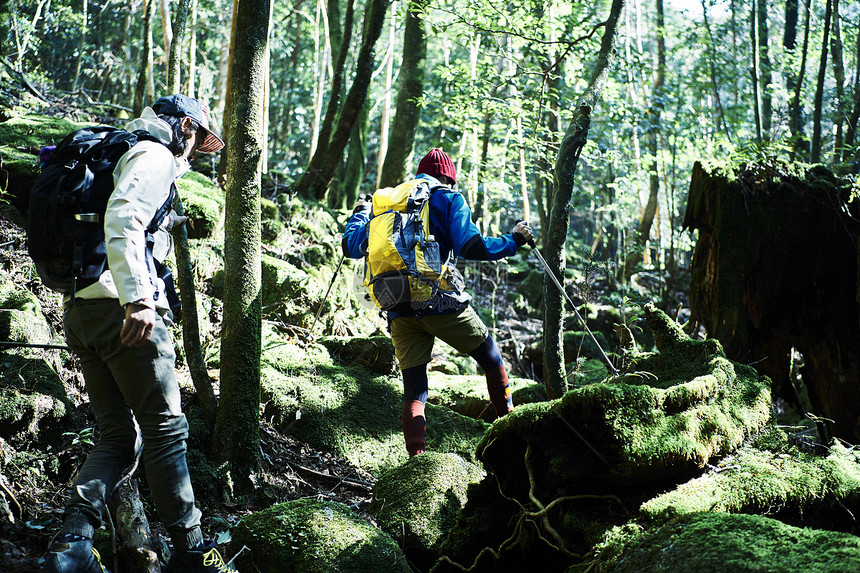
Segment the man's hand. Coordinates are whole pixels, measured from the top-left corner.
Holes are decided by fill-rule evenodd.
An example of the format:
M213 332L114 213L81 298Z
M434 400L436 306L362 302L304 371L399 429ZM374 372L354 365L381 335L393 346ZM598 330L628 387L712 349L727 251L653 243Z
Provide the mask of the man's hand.
M530 228L528 222L524 221L519 221L512 231L512 235L519 246L529 243L533 238L533 236Z
M156 318L155 311L144 304L131 303L125 306L125 319L123 327L120 334L122 343L130 347L136 347L140 346L150 339L156 322Z

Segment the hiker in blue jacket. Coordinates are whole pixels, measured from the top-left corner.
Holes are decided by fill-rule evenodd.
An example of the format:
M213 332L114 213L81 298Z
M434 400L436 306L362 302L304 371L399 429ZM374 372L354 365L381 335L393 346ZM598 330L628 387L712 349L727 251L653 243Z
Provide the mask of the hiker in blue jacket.
M510 412L513 408L508 379L499 349L483 323L469 303L471 297L463 293L451 300L443 300L428 309L388 313L391 335L404 383L404 400L401 419L407 450L410 456L421 454L425 449L425 405L428 394L427 364L430 360L434 339L438 337L456 349L473 357L485 373L489 397L498 417ZM430 215L429 230L439 244L443 262L451 255L456 258L492 261L511 256L533 237L527 222L519 222L510 233L495 238L483 236L471 219L471 212L462 195L451 187L456 184L456 170L450 157L439 148L431 150L419 163L416 179L426 180L430 187L429 211ZM346 226L342 244L344 255L351 258L365 257L368 241L368 223L371 213L371 203L360 200Z

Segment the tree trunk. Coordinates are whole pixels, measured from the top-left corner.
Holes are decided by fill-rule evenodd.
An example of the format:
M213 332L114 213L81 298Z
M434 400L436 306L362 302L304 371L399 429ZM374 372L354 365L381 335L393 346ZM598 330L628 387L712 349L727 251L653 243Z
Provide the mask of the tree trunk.
M175 39L170 44L167 73L167 91L171 94L181 93L181 63L183 42L189 7L189 0L179 0L178 2L176 15L173 21L172 36Z
M132 477L121 484L110 498L112 512L115 517L115 531L117 539L116 548L116 559L119 566L113 569L139 573L157 573L161 571L158 556L156 551L159 543L158 538L152 534L139 491L137 479Z
M771 92L772 76L772 66L769 57L769 43L767 21L767 0L758 0L758 35L759 59L761 83L762 124L763 138L770 140L772 121L772 96Z
M88 27L88 0L82 0L82 14L83 16L80 33L80 38L76 61L76 66L72 89L73 93L77 92L79 88L82 59L86 44L86 38Z
M381 102L379 148L378 152L376 186L378 188L382 187L382 172L389 145L389 138L391 119L391 100L393 88L393 64L395 41L396 22L395 9L391 11L386 54L384 58L385 71L384 78L383 97Z
M169 10L170 0L160 0L159 4L161 19L163 34L165 52L169 53L173 40L173 36Z
M318 152L325 152L330 145L332 132L340 105L345 73L345 65L348 49L342 49L337 56L337 60L332 72L332 81L326 113L319 133ZM344 23L343 46L350 46L354 15L353 8L354 4L353 0L348 0Z
M260 258L261 236L261 209L260 202L261 164L264 134L263 129L264 60L268 45L268 32L270 16L270 0L237 0L236 26L229 105L226 115L230 117L226 166L227 181L225 201L225 247L224 322L222 335L220 397L221 401L213 437L220 460L226 466L237 492L248 493L254 490L253 476L258 472L259 432L259 404L261 388L261 263Z
M313 197L319 200L323 199L334 175L337 166L341 161L351 133L366 99L374 64L374 47L380 35L385 19L385 13L391 0L369 0L362 45L357 59L355 75L352 86L344 102L336 128L326 151L317 150L305 171L296 184L294 189L300 197Z
M821 48L821 52L820 63L814 102L813 115L813 129L811 151L811 160L814 164L821 160L822 129L821 123L822 117L824 87L827 65L827 55L832 12L832 0L827 0L825 15L824 32Z
M812 0L808 0L804 28L804 37L802 49L802 58L792 101L789 108L789 119L794 142L792 146L791 159L793 161L797 153L802 153L804 158L808 157L809 146L804 134L804 125L802 108L800 102L801 90L805 74L808 51L810 26L810 19Z
M785 51L789 56L789 62L793 58L796 47L797 26L798 18L798 0L786 0L785 9L785 23L783 39L783 47ZM786 76L786 87L790 98L794 92L798 81L798 74L789 66L788 66L785 72ZM789 125L790 135L792 139L796 138L798 134L797 129L799 123L792 114L796 111L790 101L789 104Z
M832 53L833 66L836 92L835 113L834 122L836 126L834 138L834 161L839 162L841 158L843 149L843 132L844 120L846 115L844 85L845 87L845 70L843 60L843 47L841 35L839 12L839 0L832 0L833 4L832 25L830 48Z
M625 281L629 279L644 258L644 252L647 247L655 217L658 210L659 187L658 160L658 138L660 130L661 113L663 108L663 88L665 81L666 60L665 37L665 28L663 0L656 0L657 38L658 58L652 88L652 103L648 112L648 150L649 196L640 218L634 249L625 262L624 277Z
M133 109L135 117L139 116L143 109L148 104L146 96L148 79L152 74L153 61L152 50L152 23L154 11L154 2L157 0L146 0L144 19L143 40L143 44L141 50L141 63L135 93Z
M589 84L577 103L571 122L563 138L554 171L554 192L549 224L545 232L545 257L551 270L564 282L563 252L570 220L571 200L577 163L582 150L586 143L592 112L608 75L613 57L613 46L619 18L626 0L613 0L610 13L606 22L600 50ZM550 399L561 397L566 389L565 367L562 344L564 298L549 277L545 277L544 284L545 311L544 316L544 382Z
M337 204L330 205L334 208L349 209L357 201L364 178L367 164L367 141L370 123L369 110L366 101L358 120L354 125L349 144L347 160L345 165L343 178Z
M191 0L190 13L190 21L189 28L190 30L188 54L188 77L186 85L185 94L191 97L196 97L196 91L197 70L196 66L197 48L197 14L198 0Z
M382 170L380 182L381 187L391 186L407 179L411 173L410 162L413 154L414 140L421 113L420 101L423 93L427 47L427 28L424 17L429 0L420 0L411 3L406 18L403 54L399 77L400 82L395 115L391 128L391 134Z
M856 140L856 132L858 124L858 120L860 120L860 26L858 26L858 36L856 42L856 53L855 60L856 64L853 93L853 107L851 115L849 119L846 131L845 148L842 160L847 162L854 152L852 149Z
M717 58L716 43L709 23L706 0L701 0L703 12L703 21L709 41L710 54L709 63L709 67L712 87L712 91L717 109L717 130L724 130L727 137L731 142L731 134L727 123L725 117L719 94L719 85L716 72L716 62ZM790 2L797 0L787 0Z
M759 54L759 45L757 39L757 3L763 0L752 0L752 6L750 14L750 26L752 57L752 64L750 70L752 81L754 104L754 111L756 138L759 145L762 143L762 131L761 100L759 70L760 59Z

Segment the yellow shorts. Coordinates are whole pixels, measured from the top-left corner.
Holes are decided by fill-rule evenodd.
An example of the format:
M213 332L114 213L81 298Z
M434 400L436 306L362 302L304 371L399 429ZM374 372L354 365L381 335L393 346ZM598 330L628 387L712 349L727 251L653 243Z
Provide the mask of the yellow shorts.
M412 317L398 317L392 321L390 329L396 356L401 370L426 364L430 361L435 337L439 338L460 352L468 353L476 349L488 337L488 330L470 305L458 313L424 316L420 318Z

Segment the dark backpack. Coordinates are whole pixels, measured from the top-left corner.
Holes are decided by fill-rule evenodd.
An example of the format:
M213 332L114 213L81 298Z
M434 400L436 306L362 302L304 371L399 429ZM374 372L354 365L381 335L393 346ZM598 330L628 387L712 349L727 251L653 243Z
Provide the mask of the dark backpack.
M146 131L130 132L112 127L99 126L81 129L70 134L53 150L31 192L27 227L28 249L40 277L48 288L74 297L74 293L97 282L99 277L108 267L104 232L104 216L107 204L113 189L113 172L120 158L137 143L144 140L160 141ZM169 198L158 210L147 228L147 237L155 232L168 214L175 196L175 187L172 186ZM147 254L148 263L153 265L151 253Z

